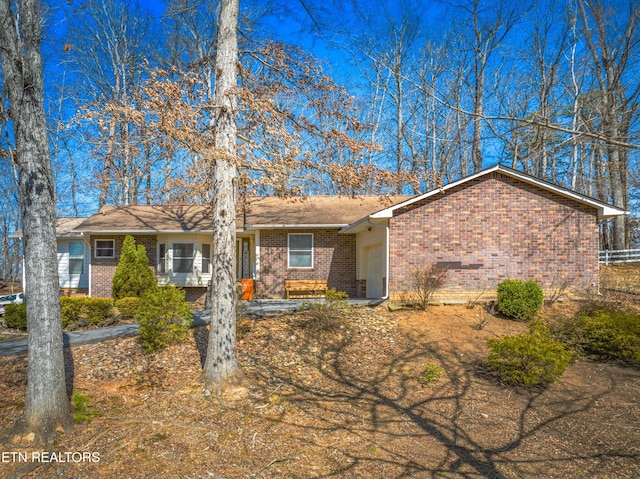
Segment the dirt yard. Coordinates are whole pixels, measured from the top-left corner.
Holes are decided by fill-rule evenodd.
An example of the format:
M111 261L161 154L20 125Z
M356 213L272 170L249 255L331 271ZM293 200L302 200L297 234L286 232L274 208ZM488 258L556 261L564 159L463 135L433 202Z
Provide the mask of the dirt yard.
M436 306L425 312L402 311L391 313L382 307L346 311L343 320L324 329L304 313L239 322L239 358L251 387L249 395L223 407L203 398L199 378L207 333L205 328L196 329L189 341L153 356L143 355L135 337L73 348L67 352L67 370L74 390L89 395L98 416L89 423L77 424L72 435L59 437L52 452L69 461L36 466L27 462L36 451L23 444L3 444L0 477L91 478L420 478L640 478L640 370L612 364L580 360L571 365L561 380L548 388L529 391L503 387L490 378L482 365L488 338L522 332L525 324L486 316L482 307ZM0 430L5 434L23 408L26 377L26 358L0 358ZM420 377L426 364L438 366L444 371L439 380L426 384ZM551 320L564 312L568 306L559 305L543 313Z

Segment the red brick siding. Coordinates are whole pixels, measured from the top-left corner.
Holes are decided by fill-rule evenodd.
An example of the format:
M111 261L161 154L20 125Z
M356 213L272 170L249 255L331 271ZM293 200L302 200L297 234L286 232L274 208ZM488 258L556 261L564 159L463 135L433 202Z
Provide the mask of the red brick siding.
M446 285L439 296L449 299L464 299L484 291L493 292L497 283L506 278L534 279L547 289L562 280L569 280L573 286L585 288L597 283L598 271L598 231L596 210L553 193L499 174L493 173L419 202L396 212L390 222L390 290L392 295L409 290L409 276L411 271L420 265L441 262L451 264Z
M260 235L260 278L256 285L256 296L266 298L281 298L285 296L284 283L285 279L327 279L329 287L346 292L352 297L356 295L356 258L355 235L340 235L337 230L324 229L320 230L261 230ZM314 267L310 269L291 269L287 268L288 256L288 233L314 233L313 263Z
M122 245L126 235L91 235L90 239L92 248L91 269L91 295L95 297L111 297L112 280L121 254ZM157 240L155 235L133 235L136 244L143 244L145 247L150 266L155 276L157 267ZM115 244L114 258L95 258L95 239L113 239Z

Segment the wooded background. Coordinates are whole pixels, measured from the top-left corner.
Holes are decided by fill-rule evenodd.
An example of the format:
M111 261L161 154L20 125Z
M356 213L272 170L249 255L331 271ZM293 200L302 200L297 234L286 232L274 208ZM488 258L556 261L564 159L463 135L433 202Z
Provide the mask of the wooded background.
M240 4L238 164L241 173L239 188L243 194L386 194L423 192L498 162L633 212L631 216L603 224L601 249L638 247L637 225L640 74L639 1L568 0L539 2L380 0L282 0L264 1L246 0ZM216 134L212 119L215 76L213 68L218 9L216 1L171 0L165 3L105 0L47 2L43 46L49 136L58 216L88 216L104 205L211 202L211 139ZM19 245L8 235L21 227L15 147L4 87L0 131L0 279L19 279Z

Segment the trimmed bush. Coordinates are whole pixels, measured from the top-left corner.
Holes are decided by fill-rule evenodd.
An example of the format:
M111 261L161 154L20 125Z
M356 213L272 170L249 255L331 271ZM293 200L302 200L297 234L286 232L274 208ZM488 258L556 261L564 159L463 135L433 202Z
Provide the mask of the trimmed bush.
M192 321L192 313L185 299L185 292L170 284L168 287L151 289L143 298L138 314L137 321L139 325L139 333L142 344L148 353L160 350L174 343L184 340L188 335Z
M123 243L120 259L112 281L112 297L116 300L126 297L141 297L148 291L156 288L156 282L152 271L149 266L149 262L144 245L136 245L133 236L127 235Z
M7 327L15 329L26 330L27 328L27 322L26 303L20 304L6 304L5 309L4 321Z
M582 349L586 352L598 355L626 361L640 362L640 314L634 311L616 310L600 310L589 315L585 315L580 318L579 326L581 330L580 338L582 342Z
M87 319L91 324L95 325L103 323L112 318L114 314L113 301L108 298L85 298L84 305Z
M89 325L105 324L114 316L113 301L108 298L70 297L64 296L60 298L61 308L61 316L63 328L72 330Z
M499 283L497 287L497 304L499 312L506 316L521 321L528 321L534 319L542 307L544 298L542 289L535 281L529 280L524 282L516 279L508 279Z
M135 297L126 297L120 299L115 302L115 306L122 318L129 319L133 319L137 315L140 308L142 302L141 298Z
M78 297L61 296L60 298L61 310L62 327L67 328L72 325L77 323L86 316L85 305L85 300L89 298L80 296Z
M553 339L547 326L537 321L532 323L529 333L516 336L510 336L497 339L489 339L487 343L491 351L485 363L503 383L515 385L522 385L526 387L549 384L561 377L564 371L571 361L573 353L565 348L562 344Z

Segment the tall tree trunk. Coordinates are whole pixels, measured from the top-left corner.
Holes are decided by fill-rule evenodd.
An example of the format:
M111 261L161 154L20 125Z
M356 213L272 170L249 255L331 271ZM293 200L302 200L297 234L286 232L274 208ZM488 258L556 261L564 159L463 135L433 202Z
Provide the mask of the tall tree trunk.
M236 355L236 303L235 270L237 179L236 153L237 145L237 103L235 89L237 85L237 25L239 0L221 0L215 67L216 76L214 94L215 104L220 107L216 110L215 125L215 144L216 156L213 167L214 182L213 203L213 236L212 275L211 322L207 353L203 374L203 381L206 393L216 393L220 399L223 393L239 384L243 378Z
M476 64L476 80L474 96L474 115L473 122L472 145L472 160L474 167L474 173L482 170L483 159L482 154L482 148L481 144L482 140L481 134L482 126L482 117L484 114L483 102L484 76L484 66Z
M13 11L11 0L0 0L0 50L5 86L9 93L18 162L20 166L20 192L23 210L23 230L28 328L28 382L24 414L14 430L18 433L33 433L36 442L51 442L58 426L68 430L71 426L69 403L66 393L59 297L55 231L55 200L51 174L43 96L42 62L40 52L41 20L36 0L23 0L15 4L17 11Z
M637 107L638 87L631 88L632 93L628 97L626 86L622 81L626 72L633 68L638 37L637 33L640 15L640 6L632 5L626 18L626 23L619 24L611 22L607 14L608 10L607 2L601 1L586 2L582 0L577 0L578 10L584 26L584 40L590 52L594 75L600 88L599 109L602 133L608 138L614 140L629 138L630 115ZM610 143L606 147L609 174L611 197L615 206L625 210L628 206L628 182L629 166L625 148ZM625 215L613 218L613 249L626 249L628 244L628 225Z
M116 127L116 123L114 119L109 122L109 131L107 140L107 145L104 168L101 178L99 204L99 208L105 206L107 202L109 189L111 184L111 169L114 159Z

